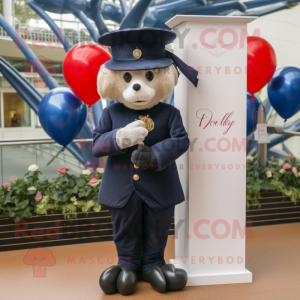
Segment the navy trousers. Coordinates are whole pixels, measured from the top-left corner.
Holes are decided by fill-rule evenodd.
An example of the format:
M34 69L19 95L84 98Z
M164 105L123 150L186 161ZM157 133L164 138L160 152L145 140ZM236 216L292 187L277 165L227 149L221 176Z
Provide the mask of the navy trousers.
M113 226L113 236L116 246L119 258L118 266L123 267L128 267L136 271L143 272L151 269L156 266L160 266L165 265L164 254L170 227L174 213L174 209L175 205L169 206L167 208L159 209L149 207L136 192L133 192L125 206L121 208L114 208L110 207L109 210L112 220Z

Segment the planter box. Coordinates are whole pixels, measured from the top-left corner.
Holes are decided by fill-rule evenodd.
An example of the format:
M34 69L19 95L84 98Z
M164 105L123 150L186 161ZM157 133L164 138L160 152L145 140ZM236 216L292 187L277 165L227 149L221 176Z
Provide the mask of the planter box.
M85 243L108 241L112 241L112 224L110 215L107 207L103 206L100 212L89 212L87 216L86 213L77 212L77 219L70 221L66 220L60 211L54 212L54 214L33 216L31 220L23 220L17 224L10 218L0 219L0 252L5 251L43 247L66 245ZM262 197L258 200L261 204L261 209L253 208L246 211L246 216L247 226L254 226L271 225L287 223L300 222L300 201L299 199L296 206L285 196L278 192L262 193ZM169 234L174 235L174 223L173 221Z
M251 208L246 211L246 218L247 226L256 226L269 225L282 224L287 223L300 222L300 200L298 200L296 205L287 197L283 195L279 192L271 192L269 193L262 193L261 196L262 196L259 200L261 207L260 209L256 208Z
M35 215L29 220L22 220L16 224L11 218L0 219L0 252L5 251L34 248L39 247L45 247L67 245L85 243L108 241L112 241L112 224L110 215L107 207L103 206L100 212L89 212L88 214L77 211L77 219L71 220L73 221L65 220L61 211L54 212L54 214L42 215ZM174 224L172 223L169 235L174 234Z

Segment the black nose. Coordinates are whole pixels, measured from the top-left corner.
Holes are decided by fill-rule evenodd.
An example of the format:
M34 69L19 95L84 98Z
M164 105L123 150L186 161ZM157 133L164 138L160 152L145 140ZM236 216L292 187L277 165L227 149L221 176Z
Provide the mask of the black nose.
M140 84L135 84L134 83L133 88L135 91L139 91L141 87Z

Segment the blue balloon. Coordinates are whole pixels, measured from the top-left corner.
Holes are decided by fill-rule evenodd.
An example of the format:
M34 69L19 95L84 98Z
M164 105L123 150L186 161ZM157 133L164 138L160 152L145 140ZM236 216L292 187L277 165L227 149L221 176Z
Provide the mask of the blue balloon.
M87 115L87 107L83 102L72 93L70 89L60 87L52 90L46 95L43 98L39 107L39 119L42 126L48 135L58 143L63 146L70 144L73 139L77 136L82 129L86 121Z
M250 98L252 97L251 94L247 93L247 135L248 135L254 131L257 123L257 111L259 107L260 102L259 101L255 95L253 100Z
M268 92L269 100L271 104L276 111L283 119L287 119L293 116L299 111L300 107L300 69L293 67L286 67L276 71L273 77L270 81L268 85Z

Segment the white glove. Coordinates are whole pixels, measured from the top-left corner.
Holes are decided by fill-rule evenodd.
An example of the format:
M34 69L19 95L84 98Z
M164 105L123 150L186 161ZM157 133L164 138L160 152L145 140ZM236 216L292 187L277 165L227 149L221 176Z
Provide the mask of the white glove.
M145 138L148 134L148 130L146 129L145 128L144 122L140 120L138 120L129 124L125 127L118 130L116 134L116 138L117 144L120 149L124 149L138 144L141 142L143 142Z

